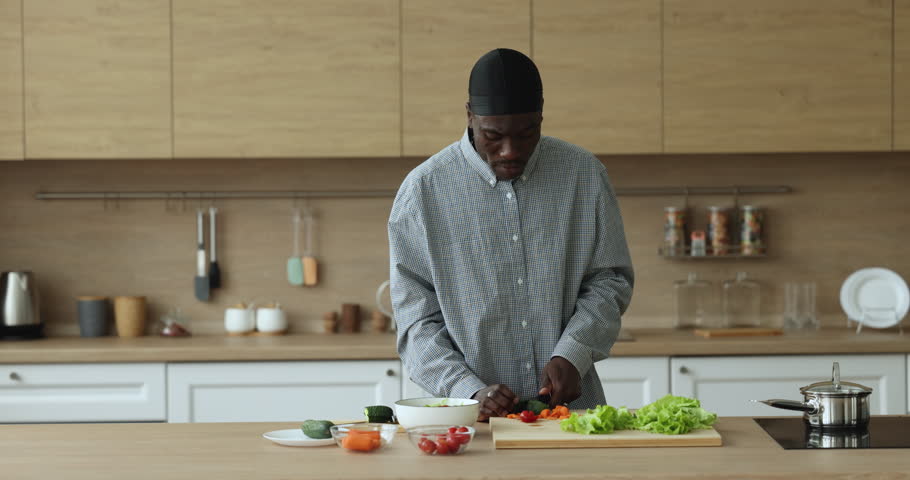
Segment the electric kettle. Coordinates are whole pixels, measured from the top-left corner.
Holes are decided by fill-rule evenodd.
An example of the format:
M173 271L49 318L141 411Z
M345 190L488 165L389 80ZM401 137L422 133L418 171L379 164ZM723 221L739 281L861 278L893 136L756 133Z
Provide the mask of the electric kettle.
M42 337L44 325L40 318L38 293L33 273L28 271L12 271L0 273L0 292L2 303L0 310L0 338L11 339L26 339Z

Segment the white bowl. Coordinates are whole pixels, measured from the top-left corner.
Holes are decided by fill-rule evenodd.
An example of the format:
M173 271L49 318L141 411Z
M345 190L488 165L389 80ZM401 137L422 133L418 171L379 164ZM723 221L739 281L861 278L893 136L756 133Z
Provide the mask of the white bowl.
M394 404L396 417L399 424L407 429L422 426L438 425L453 426L473 426L476 422L479 412L479 404L477 400L470 399L435 397L423 397L400 400ZM431 407L427 405L437 404L443 402L448 406L442 407Z

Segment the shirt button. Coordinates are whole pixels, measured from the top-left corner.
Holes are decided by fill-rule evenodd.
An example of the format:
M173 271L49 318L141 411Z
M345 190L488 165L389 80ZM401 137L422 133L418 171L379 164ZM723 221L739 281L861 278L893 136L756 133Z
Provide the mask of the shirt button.
M523 284L523 281L520 277L517 281L517 282L519 285Z
M517 235L513 235L512 240L517 242L518 240L518 235L516 234Z
M494 180L496 179L491 179L489 182L491 186L495 186L496 181Z
M527 177L524 175L522 175L521 178L524 182L525 181L527 180Z
M522 324L522 327L526 328L527 326L527 321L522 321L521 326Z
M506 197L509 199L513 198L512 197L512 193L507 193Z
M529 363L526 364L526 369L529 370L531 369L531 364Z

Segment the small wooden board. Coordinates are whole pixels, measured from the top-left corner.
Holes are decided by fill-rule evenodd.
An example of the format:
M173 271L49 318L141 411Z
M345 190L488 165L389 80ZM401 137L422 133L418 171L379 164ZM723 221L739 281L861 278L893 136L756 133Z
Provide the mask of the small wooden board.
M722 328L718 329L695 329L693 334L707 338L718 337L756 336L777 336L783 334L783 330L775 328Z
M722 446L721 435L713 428L694 431L684 435L665 435L633 430L622 430L607 434L593 434L589 435L561 431L559 420L539 420L533 423L524 423L519 420L495 417L490 419L494 448L499 449L571 448L634 447L681 447Z

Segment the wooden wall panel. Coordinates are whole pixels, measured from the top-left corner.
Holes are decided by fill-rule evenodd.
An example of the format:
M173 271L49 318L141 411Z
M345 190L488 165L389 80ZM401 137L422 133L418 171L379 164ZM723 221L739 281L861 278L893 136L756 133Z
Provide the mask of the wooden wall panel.
M430 156L460 138L467 124L465 106L468 96L468 80L473 65L482 55L495 48L510 48L530 54L530 0L463 1L447 0L442 1L404 0L402 4L403 120L403 154L410 156Z
M174 66L175 152L178 157L291 157L400 156L400 108L399 13L397 0L302 0L290 2L282 0L174 0Z
M23 133L22 52L21 17L22 0L0 0L0 64L2 68L0 72L0 160L23 160Z
M899 150L910 150L910 0L894 0L895 12L894 22L895 26L894 39L895 56L894 73L894 149Z
M99 158L171 158L170 53L170 9L168 0L29 0L24 2L26 105L26 149L28 158L46 159Z
M196 201L124 201L120 202L84 201L36 201L34 191L193 190L396 189L408 171L424 159L406 159L281 159L232 162L195 160L111 162L99 161L3 162L0 171L0 270L29 269L36 273L51 334L77 334L75 295L148 295L153 321L173 305L182 308L196 334L223 334L223 308L242 301L279 301L287 308L293 332L320 332L322 312L340 309L341 302L359 303L366 314L374 309L376 288L388 277L387 220L393 198L310 200L317 214L316 256L320 259L321 284L313 288L293 287L286 280L286 261L292 249L290 200L219 200L219 258L225 287L215 291L211 303L197 302L193 296ZM906 179L910 177L910 153L872 153L864 154L692 155L607 156L603 158L615 187L659 185L725 185L741 183L792 185L793 194L743 196L740 201L765 208L768 258L744 260L669 260L656 255L662 238L663 207L682 204L682 197L618 197L636 272L636 285L632 304L623 321L628 328L672 327L675 309L672 282L686 277L690 271L717 284L743 270L763 285L763 313L771 323L780 320L783 281L817 281L818 309L825 327L842 327L846 322L838 300L840 286L849 274L862 267L877 266L889 267L910 281L909 222L910 196L906 195ZM698 228L705 227L707 205L730 205L733 198L720 196L689 197Z
M544 115L544 133L565 139L596 153L644 153L661 151L661 51L660 22L661 2L657 0L622 0L606 2L598 0L536 0L534 4L534 57L543 77L545 102Z
M821 5L816 0L730 0L722 2L711 0L664 0L665 152L851 151L891 150L891 2L886 0L830 0Z

